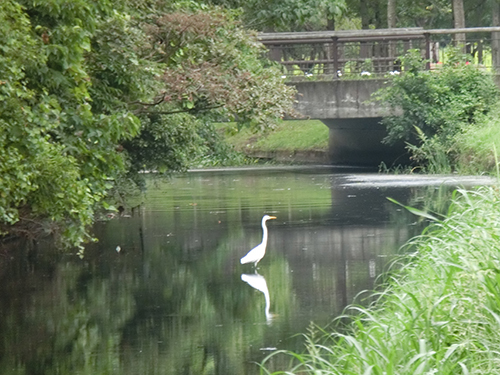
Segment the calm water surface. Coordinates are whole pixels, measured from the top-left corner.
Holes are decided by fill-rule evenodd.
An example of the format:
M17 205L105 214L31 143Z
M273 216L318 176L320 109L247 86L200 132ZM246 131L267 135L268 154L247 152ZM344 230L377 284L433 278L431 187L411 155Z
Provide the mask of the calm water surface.
M341 313L346 305L353 302L360 291L373 289L375 280L401 245L423 228L418 219L387 200L389 196L403 203L419 205L425 196L434 197L439 186L474 185L485 181L457 179L340 173L329 168L285 168L262 170L193 172L166 182L151 183L141 206L119 218L96 226L95 233L100 242L87 247L84 260L52 251L49 244L43 245L43 251L19 245L16 249L3 247L0 253L0 374L183 374L252 375L260 372L256 363L276 349L302 350L304 340L295 334L307 332L311 322L324 326ZM265 214L275 215L279 219L268 222L269 232L268 252L255 273L252 265L239 265L239 259L261 240L260 218Z

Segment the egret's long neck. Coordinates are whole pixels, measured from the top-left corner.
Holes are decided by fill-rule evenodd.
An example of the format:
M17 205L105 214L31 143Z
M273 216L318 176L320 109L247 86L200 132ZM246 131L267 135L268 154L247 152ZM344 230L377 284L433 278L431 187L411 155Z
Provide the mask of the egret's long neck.
M262 243L267 243L268 236L268 232L265 220L262 220L262 224L263 234Z

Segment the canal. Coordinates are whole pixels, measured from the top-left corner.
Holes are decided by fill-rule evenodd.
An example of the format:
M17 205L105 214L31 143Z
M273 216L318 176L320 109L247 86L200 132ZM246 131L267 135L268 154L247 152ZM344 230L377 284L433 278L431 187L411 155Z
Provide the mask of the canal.
M31 374L185 374L252 375L260 373L257 363L275 350L286 349L301 351L304 345L303 336L313 324L326 326L351 303L367 303L369 294L360 292L374 289L380 275L407 240L421 231L426 223L387 199L392 198L404 204L435 207L446 205L445 195L456 187L488 183L487 179L475 178L378 175L328 167L267 168L269 169L215 170L191 172L167 181L148 179L148 189L140 205L107 222L100 222L93 228L99 243L87 245L83 260L72 254L57 252L50 243L4 245L0 250L0 374ZM269 238L266 255L255 270L251 264L241 265L238 260L262 240L260 221L264 213L278 217L268 222Z

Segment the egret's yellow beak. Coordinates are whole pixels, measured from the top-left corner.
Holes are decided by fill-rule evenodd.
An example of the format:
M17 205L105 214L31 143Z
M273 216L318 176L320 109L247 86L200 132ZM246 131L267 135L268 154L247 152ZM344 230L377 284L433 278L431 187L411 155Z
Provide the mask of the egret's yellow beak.
M269 219L276 219L278 218L274 216L270 216Z

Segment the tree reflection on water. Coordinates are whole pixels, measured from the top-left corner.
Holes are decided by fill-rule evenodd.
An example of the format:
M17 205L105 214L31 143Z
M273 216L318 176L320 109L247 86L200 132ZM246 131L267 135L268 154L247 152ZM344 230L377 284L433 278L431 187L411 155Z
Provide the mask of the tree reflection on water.
M323 326L340 314L347 303L351 303L358 292L373 287L375 278L384 268L391 256L418 228L409 225L415 219L386 200L385 196L390 195L402 202L407 202L413 192L401 188L393 190L343 188L339 183L339 177L330 173L304 170L283 172L207 173L189 174L150 189L141 210L129 218L122 218L98 225L94 231L100 242L88 246L83 261L71 254L62 254L51 248L50 242L28 245L20 242L5 244L0 253L0 374L256 374L258 369L254 362L262 360L269 348L301 350L303 343L299 333L304 333L312 320ZM260 219L265 212L279 216L269 231L268 253L260 263L258 274L248 274L253 270L239 264L239 259L261 236Z

